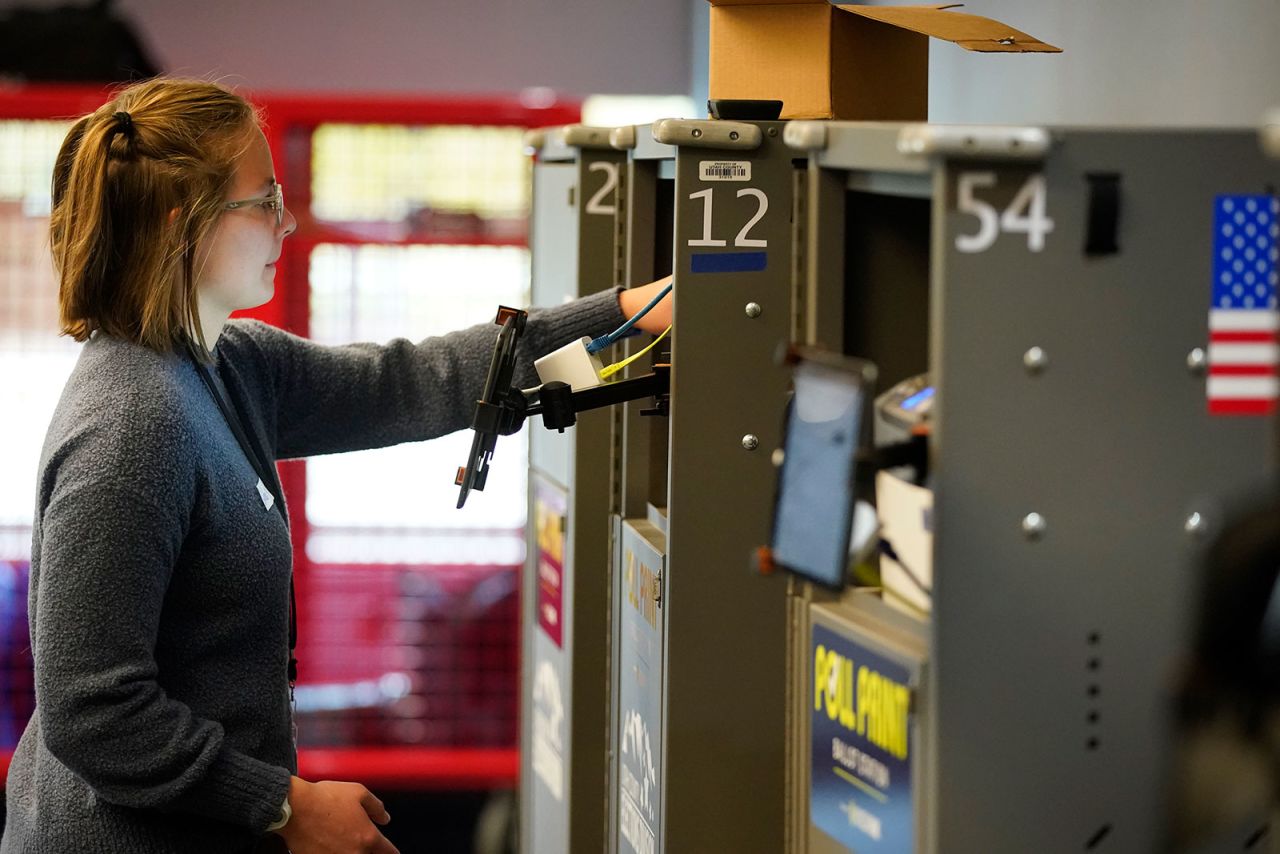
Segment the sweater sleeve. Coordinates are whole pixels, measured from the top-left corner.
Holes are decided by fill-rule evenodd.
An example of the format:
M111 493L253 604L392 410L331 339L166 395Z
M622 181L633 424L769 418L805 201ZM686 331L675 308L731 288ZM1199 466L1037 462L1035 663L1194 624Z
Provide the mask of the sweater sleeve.
M323 346L258 322L232 322L222 332L238 368L257 377L276 425L276 457L282 459L373 448L442 436L468 426L485 381L499 327L491 322L416 343L399 338L384 345L362 344ZM605 333L625 322L613 289L551 309L531 311L520 345L516 384L522 388L537 384L532 360L577 338Z
M289 786L289 770L250 757L227 744L221 724L197 716L190 707L168 695L160 681L155 649L167 587L189 529L193 504L190 449L173 431L153 422L135 440L148 442L145 455L121 447L132 440L110 437L72 443L44 480L39 521L39 563L33 591L32 631L38 712L43 742L52 755L82 779L106 802L123 806L195 813L260 831L275 818Z

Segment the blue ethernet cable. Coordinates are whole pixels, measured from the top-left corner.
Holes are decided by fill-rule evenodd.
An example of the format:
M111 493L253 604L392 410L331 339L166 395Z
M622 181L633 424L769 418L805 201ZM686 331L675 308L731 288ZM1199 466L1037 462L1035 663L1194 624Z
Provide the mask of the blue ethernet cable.
M630 332L635 323L651 310L666 296L671 292L674 283L669 283L665 288L634 316L613 332L590 341L586 349L589 354L593 354L605 349Z

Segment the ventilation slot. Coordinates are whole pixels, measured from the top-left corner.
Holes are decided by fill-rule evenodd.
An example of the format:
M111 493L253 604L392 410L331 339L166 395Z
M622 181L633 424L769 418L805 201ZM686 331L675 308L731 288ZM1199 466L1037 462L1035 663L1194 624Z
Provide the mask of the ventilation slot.
M1101 745L1100 733L1101 713L1100 705L1101 691L1100 683L1102 666L1101 649L1101 633L1095 630L1088 633L1086 640L1087 645L1085 662L1086 674L1086 695L1088 699L1085 716L1086 727L1085 748L1090 751L1097 751ZM1105 834L1109 825L1098 832Z

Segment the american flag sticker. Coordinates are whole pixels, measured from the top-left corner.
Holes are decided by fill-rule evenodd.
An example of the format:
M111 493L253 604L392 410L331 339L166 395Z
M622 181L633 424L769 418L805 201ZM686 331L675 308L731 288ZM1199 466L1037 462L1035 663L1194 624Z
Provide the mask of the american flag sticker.
M1280 232L1280 199L1269 195L1224 195L1216 197L1214 223L1213 301L1210 313L1209 375L1207 385L1209 411L1213 414L1244 415L1265 415L1275 413L1280 392L1280 377L1276 376L1280 353L1280 316L1277 312L1277 262Z

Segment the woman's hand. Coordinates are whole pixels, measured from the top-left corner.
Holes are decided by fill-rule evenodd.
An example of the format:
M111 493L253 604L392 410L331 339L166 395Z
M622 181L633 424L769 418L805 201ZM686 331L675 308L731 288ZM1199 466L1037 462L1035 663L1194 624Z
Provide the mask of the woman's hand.
M619 305L625 317L629 319L638 313L672 281L672 277L668 276L653 283L624 290L619 295ZM636 323L637 327L651 334L659 334L672 324L673 302L673 294L669 294L657 305Z
M292 854L399 854L398 849L379 832L377 825L386 825L390 819L381 801L363 786L355 783L327 781L311 783L295 776L291 778L288 798L292 812L290 820L278 833L285 841Z

